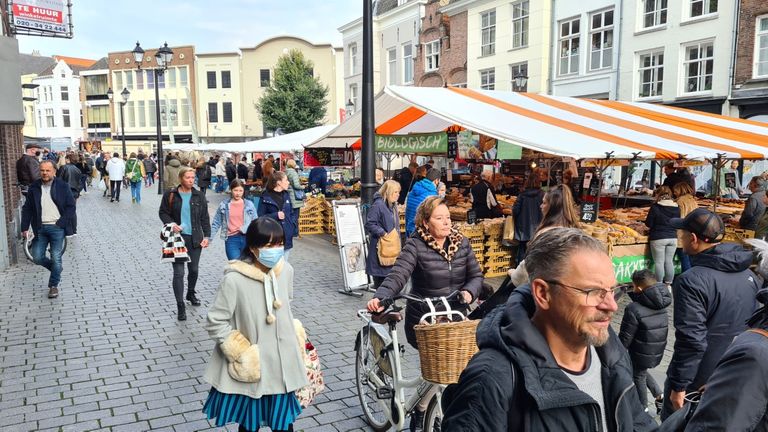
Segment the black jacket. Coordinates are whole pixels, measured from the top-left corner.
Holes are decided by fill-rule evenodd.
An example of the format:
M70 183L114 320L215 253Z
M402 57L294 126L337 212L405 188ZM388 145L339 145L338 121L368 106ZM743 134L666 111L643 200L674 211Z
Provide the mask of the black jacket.
M211 228L206 199L204 195L198 190L193 188L190 203L190 217L192 225L192 243L191 247L199 247L204 238L210 238L211 234ZM181 226L181 219L182 199L176 188L168 189L163 195L159 211L159 216L163 224L174 223Z
M667 307L671 305L672 298L668 288L662 283L658 283L638 293L630 292L629 295L633 302L626 306L619 334L619 338L624 346L628 349L633 366L637 369L650 369L659 365L662 359L667 342L668 330L668 320Z
M31 185L36 180L40 179L39 161L33 156L25 154L16 162L17 180L20 185L27 186Z
M677 238L677 230L670 225L669 220L672 218L680 218L680 208L676 205L663 205L658 203L654 203L649 210L645 223L650 229L648 238L651 240L670 239Z
M233 163L228 161L225 165L225 170L226 176L229 182L232 182L237 176L237 169Z
M203 164L202 166L197 168L196 171L198 186L202 189L207 188L211 183L212 173L211 168L208 164Z
M761 187L761 189L751 194L747 201L745 208L739 220L739 225L742 229L755 230L761 217L765 214L766 207L763 203L763 200L767 193Z
M247 165L246 165L242 163L238 163L237 168L237 176L240 180L244 181L248 180L248 170L249 172Z
M400 195L398 199L398 203L402 205L405 204L405 201L410 190L414 183L414 176L408 167L405 167L400 170L400 174L399 181L401 187L401 191Z
M254 165L252 179L255 180L261 180L263 176L263 172L262 163L261 161L257 161Z
M412 282L411 294L421 297L432 297L445 296L459 290L465 290L471 293L474 300L479 295L482 284L483 276L476 258L467 239L462 238L460 247L450 262L442 255L428 245L417 231L406 241L404 247L387 277L373 296L380 299L390 298L399 293L405 286L409 278ZM416 341L413 327L429 309L420 303L409 302L406 311L405 332L407 340L412 346L416 347Z
M74 164L69 163L64 165L58 169L56 176L68 184L75 197L79 196L81 188L81 179L82 173L80 169Z
M515 240L522 241L530 241L533 237L543 217L541 209L541 205L543 201L544 193L541 189L528 189L519 195L513 207L514 224L515 232Z
M673 391L695 390L705 383L712 373L718 361L735 336L746 330L746 321L758 307L755 296L759 287L758 277L749 269L753 258L752 253L735 244L719 244L709 250L691 256L692 268L677 277L673 285L675 340L674 353L667 371L667 377Z
M293 243L293 239L298 233L298 227L294 225L293 208L290 199L289 191L276 192L272 191L265 191L262 195L257 208L258 217L269 217L280 223L284 232L284 248L286 251L292 249ZM281 210L284 214L284 218L280 219L278 214Z
M555 360L544 337L530 321L534 308L529 285L525 285L513 291L506 305L496 307L480 324L477 331L477 341L480 351L473 357L457 383L448 387L442 396L443 416L442 430L447 432L468 431L498 432L509 431L565 431L570 432L603 430L597 402L579 389L565 374ZM626 351L613 331L609 329L610 337L606 345L596 348L602 367L601 374L607 426L610 432L653 431L657 426L641 405L634 385L630 360Z
M480 182L471 188L473 209L477 218L480 219L493 218L501 216L497 203L494 195L492 206L488 207L488 196L489 190L492 195L495 193L493 186L488 182L482 179Z
M60 217L56 224L59 227L64 229L66 235L70 235L74 233L74 222L76 207L75 201L68 184L60 179L54 177L51 189L51 197L59 212ZM31 227L36 236L42 225L42 209L41 204L42 188L42 184L41 180L37 180L30 185L28 191L26 200L22 209L21 230L26 231Z

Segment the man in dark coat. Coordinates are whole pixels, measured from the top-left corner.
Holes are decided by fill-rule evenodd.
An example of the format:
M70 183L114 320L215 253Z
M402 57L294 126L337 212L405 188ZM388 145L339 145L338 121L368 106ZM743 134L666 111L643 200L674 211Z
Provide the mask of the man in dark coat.
M27 187L40 178L39 162L37 158L40 153L40 145L32 143L26 145L25 152L16 163L17 179L18 183L22 187L22 191L26 194Z
M495 197L495 189L491 182L494 174L490 171L483 171L479 182L471 188L472 207L475 212L477 219L481 219L492 218L501 216L499 205Z
M327 170L323 167L315 167L310 170L308 181L311 189L315 188L320 190L322 194L326 194L327 180Z
M35 264L42 266L51 271L48 283L49 290L48 297L53 299L59 295L58 287L63 269L62 258L65 236L72 235L73 221L75 213L75 202L68 184L59 179L55 178L55 167L52 161L45 161L40 164L40 178L30 185L22 211L21 227L22 235L26 239L30 226L36 238L32 246L32 253ZM50 244L50 258L45 254Z
M662 390L652 376L648 374L648 370L656 367L661 363L667 342L668 330L668 318L667 309L672 303L671 295L666 285L658 281L653 272L647 269L635 271L631 278L635 291L628 293L632 301L625 309L619 334L619 338L624 346L628 349L633 367L633 377L640 401L643 406L647 406L647 387L656 399L657 414L661 409Z
M244 182L248 181L249 177L249 171L247 163L247 158L243 157L245 158L241 159L237 166L237 178L238 178Z
M226 176L229 183L230 183L237 178L237 169L233 162L231 158L227 158L225 168Z
M671 226L683 230L683 251L690 256L692 267L676 279L673 285L675 340L674 353L667 371L662 419L666 419L672 412L682 407L685 393L697 390L708 380L719 360L734 337L746 329L746 321L757 308L755 296L759 288L758 277L749 269L753 259L753 254L737 244L720 244L726 228L718 215L699 207L683 218L670 219Z
M530 245L526 262L530 283L514 290L506 304L493 310L480 324L477 331L477 342L480 349L462 373L458 383L448 387L442 396L443 416L442 430L447 432L470 431L621 431L653 431L657 426L640 403L634 386L629 355L610 326L611 318L617 307L613 294L616 281L612 263L602 243L577 229L556 228L540 234Z
M412 187L414 182L414 177L419 165L415 162L411 162L408 166L401 169L400 174L399 182L401 186L401 192L399 197L398 202L401 205L405 204L406 198Z

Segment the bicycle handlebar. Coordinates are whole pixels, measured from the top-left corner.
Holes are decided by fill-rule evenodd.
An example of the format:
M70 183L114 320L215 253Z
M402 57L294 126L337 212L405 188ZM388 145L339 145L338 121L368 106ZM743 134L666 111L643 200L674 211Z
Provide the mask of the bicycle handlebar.
M380 304L383 308L382 314L389 308L394 305L397 300L404 299L411 301L422 303L426 303L430 302L434 303L441 302L443 298L446 300L452 300L459 295L459 291L455 291L447 296L443 296L428 298L424 298L405 293L401 294L391 297L380 300Z

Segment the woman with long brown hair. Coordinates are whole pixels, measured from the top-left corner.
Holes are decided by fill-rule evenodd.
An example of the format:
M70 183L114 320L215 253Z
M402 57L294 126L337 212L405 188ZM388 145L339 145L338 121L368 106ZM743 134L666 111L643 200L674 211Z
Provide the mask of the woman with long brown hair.
M574 228L580 228L581 225L579 216L570 188L563 183L552 188L545 194L540 207L543 215L543 219L538 228L536 234L537 235L543 230L557 227Z

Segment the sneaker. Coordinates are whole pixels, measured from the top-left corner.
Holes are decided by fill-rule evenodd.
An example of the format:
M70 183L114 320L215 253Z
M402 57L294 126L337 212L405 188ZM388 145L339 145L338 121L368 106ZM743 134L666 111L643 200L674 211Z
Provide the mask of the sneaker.
M59 294L58 288L56 287L51 287L49 288L48 297L50 299L57 298Z
M419 431L423 431L424 415L426 413L415 410L411 414L410 427L410 431L413 432Z

